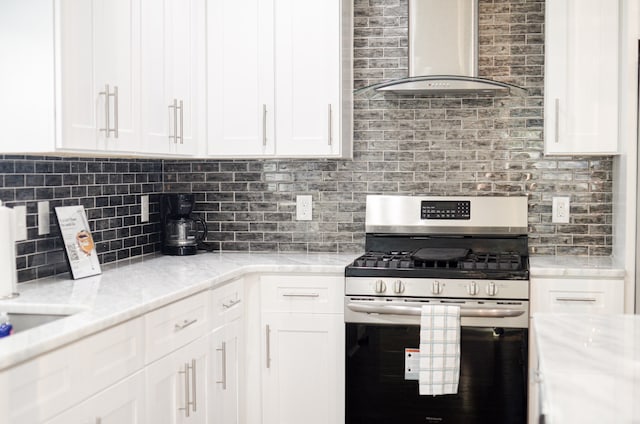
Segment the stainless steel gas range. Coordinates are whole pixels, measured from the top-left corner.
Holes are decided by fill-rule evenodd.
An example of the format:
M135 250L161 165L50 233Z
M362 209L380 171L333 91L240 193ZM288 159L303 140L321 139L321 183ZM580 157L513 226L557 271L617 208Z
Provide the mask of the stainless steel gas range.
M379 196L367 197L365 254L346 267L345 321L346 325L346 423L502 423L526 423L528 316L529 280L526 197L469 197ZM423 304L449 304L459 306L461 319L461 366L458 394L439 396L419 396L416 379L407 378L408 353L418 347L420 315Z

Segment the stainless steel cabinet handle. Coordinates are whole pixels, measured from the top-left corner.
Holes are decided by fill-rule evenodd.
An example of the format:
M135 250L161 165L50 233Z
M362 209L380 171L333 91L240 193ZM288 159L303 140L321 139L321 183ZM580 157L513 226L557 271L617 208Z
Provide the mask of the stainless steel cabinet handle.
M420 315L422 311L420 307L416 307L395 305L384 305L368 304L350 303L346 306L355 312L402 315ZM460 308L460 317L498 318L515 317L525 314L525 310L513 309L490 308Z
M292 297L311 298L316 298L320 296L320 294L318 293L283 293L282 296L285 297Z
M197 322L197 319L190 320L186 320L186 318L181 324L179 323L175 324L174 329L175 331L179 331L184 329L189 326Z
M178 408L185 411L185 416L188 417L190 416L189 406L190 404L190 396L189 392L190 388L189 381L189 364L185 362L184 367L184 371L179 371L179 374L184 374L184 385L185 385L184 389L185 391L184 408Z
M228 309L240 303L241 301L241 299L235 299L237 300L232 300L228 303L222 303L223 310L224 309Z
M581 302L592 303L597 302L597 298L586 298L574 297L576 298L568 297L560 297L556 298L557 301L566 302Z
M221 363L222 361L222 379L218 381L215 382L218 384L222 384L222 390L226 390L227 375L226 366L226 342L222 342L221 346L222 347L215 350L218 351L222 352Z
M109 105L110 103L110 99L109 84L105 85L105 91L103 92L99 92L99 95L104 95L105 97L105 126L104 128L99 130L100 132L104 131L106 135L107 139L109 137L110 133L109 129L110 127L110 109Z
M184 120L183 113L183 100L180 100L179 104L180 116L180 137L179 135L180 144L183 144L184 137L183 134L183 124Z
M555 101L555 143L559 143L559 113L560 99L556 98Z
M266 325L266 368L269 369L270 367L271 360L270 353L270 329L269 325Z
M100 424L102 423L102 419L100 417L96 417L95 422L95 424Z
M174 141L174 143L177 143L177 99L173 99L173 103L168 106L169 109L172 110L173 114L173 132L172 134L170 130L169 139Z
M192 405L193 412L197 412L197 399L196 378L196 360L192 359L191 371L192 373L192 380L191 378L192 387L193 399L191 403Z
M328 106L328 145L331 146L332 144L332 107L330 103Z
M266 125L267 119L267 111L266 104L263 104L263 111L262 116L263 126L262 131L263 129L263 146L267 146L267 123Z
M118 87L114 85L114 94L113 92L114 100L114 129L113 131L116 139L119 137L119 111L118 106L119 102L118 91Z

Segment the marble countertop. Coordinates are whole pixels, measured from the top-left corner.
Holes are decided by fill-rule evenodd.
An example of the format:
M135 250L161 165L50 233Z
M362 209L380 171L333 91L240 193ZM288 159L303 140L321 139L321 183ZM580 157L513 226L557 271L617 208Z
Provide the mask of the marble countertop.
M138 316L177 300L214 287L247 273L262 272L344 273L344 269L358 254L249 253L209 252L191 256L153 256L104 266L101 275L75 280L69 279L69 274L18 284L20 295L17 299L0 301L0 312L25 309L53 314L76 313L66 318L0 339L0 370L12 366L48 351Z
M638 315L555 314L533 314L539 364L541 392L541 411L545 416L546 424L571 423L614 423L619 424L640 422L640 319Z
M616 265L611 257L606 257L564 256L537 256L533 255L529 257L530 265L530 273L531 277L577 277L608 278L624 278L625 273L624 268Z

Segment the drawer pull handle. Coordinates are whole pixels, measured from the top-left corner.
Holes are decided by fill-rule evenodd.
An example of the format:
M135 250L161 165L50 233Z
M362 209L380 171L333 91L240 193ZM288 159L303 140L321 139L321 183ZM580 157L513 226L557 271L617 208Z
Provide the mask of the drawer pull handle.
M197 412L197 394L196 390L197 386L196 379L196 360L192 359L191 371L192 375L192 381L191 379L192 387L193 399L191 403L193 412Z
M182 324L175 324L174 330L177 331L183 330L184 329L188 327L197 322L197 319L190 320L190 321L185 319Z
M225 309L228 309L240 303L241 301L241 299L235 299L237 300L232 300L228 303L222 303L222 307Z
M595 298L581 298L563 297L559 297L555 299L558 301L567 302L585 302L592 303L597 301L597 299Z
M282 296L285 297L293 297L312 298L316 298L320 296L320 294L318 293L283 293Z

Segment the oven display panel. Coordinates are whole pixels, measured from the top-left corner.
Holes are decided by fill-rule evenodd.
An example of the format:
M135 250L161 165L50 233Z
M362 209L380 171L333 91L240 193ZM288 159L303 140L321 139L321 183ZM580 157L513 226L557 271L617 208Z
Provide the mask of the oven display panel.
M443 219L466 220L470 220L470 201L421 201L421 219Z

